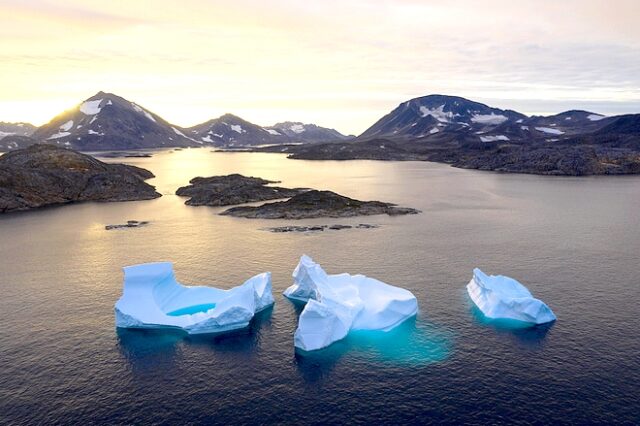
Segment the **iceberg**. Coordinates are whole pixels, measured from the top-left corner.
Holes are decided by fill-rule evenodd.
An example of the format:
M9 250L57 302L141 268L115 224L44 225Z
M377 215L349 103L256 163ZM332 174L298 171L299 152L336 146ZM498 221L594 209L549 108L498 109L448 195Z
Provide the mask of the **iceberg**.
M352 330L390 330L409 318L417 314L418 307L416 298L411 292L362 275L351 275L346 273L334 275L329 275L308 256L303 255L293 274L294 284L285 290L284 295L290 299L307 302L299 318L299 322L294 337L294 343L297 348L307 351L321 349L343 338Z
M556 317L550 308L544 303L538 299L534 298L527 288L517 281L511 278L499 275L495 276L488 276L476 267L473 271L473 276L467 287L468 294L474 303L487 318L494 319L508 319L537 324L542 324L554 321Z
M269 272L254 276L241 285L227 290L203 286L185 286L177 282L174 274L172 262L159 262L124 267L124 286L122 295L115 305L115 318L116 326L122 328L175 328L183 330L190 334L215 333L239 329L247 326L256 313L274 304L271 288L271 276Z

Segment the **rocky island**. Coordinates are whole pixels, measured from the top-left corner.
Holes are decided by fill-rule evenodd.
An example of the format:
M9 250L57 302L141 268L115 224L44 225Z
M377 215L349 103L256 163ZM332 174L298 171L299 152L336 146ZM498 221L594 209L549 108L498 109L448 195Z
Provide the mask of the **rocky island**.
M144 200L153 199L161 196L154 187L143 181L154 176L149 170L129 165L104 163L90 156L72 150L50 145L36 144L24 149L15 150L0 157L0 213L32 209L49 205L85 201L98 201L102 202Z
M266 185L274 184L280 182L253 177L248 177L238 174L232 174L227 176L197 177L190 181L190 185L179 188L175 194L191 198L184 203L193 206L225 206L293 197L307 190L300 188L292 189Z
M384 214L391 215L418 214L418 210L410 208L398 207L394 204L377 201L361 201L353 199L328 191L310 190L294 196L286 201L268 203L258 206L246 206L234 207L224 211L220 215L228 215L236 217L271 219L304 219L324 217L329 217L333 218Z

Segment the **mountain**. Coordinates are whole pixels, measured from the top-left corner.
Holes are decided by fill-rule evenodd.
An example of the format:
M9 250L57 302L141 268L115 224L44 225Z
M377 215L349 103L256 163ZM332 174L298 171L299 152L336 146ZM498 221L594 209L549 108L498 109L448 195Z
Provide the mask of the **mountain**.
M438 95L431 95L404 102L352 141L313 144L309 145L266 148L261 151L288 152L290 158L326 160L370 159L381 160L421 160L447 163L457 167L507 172L558 175L640 174L640 113L610 117L587 111L573 110L550 116L527 116L515 111L498 109L459 97Z
M527 116L519 112L495 108L460 97L439 95L429 95L404 102L360 135L358 139L381 138L412 140L454 141L471 143L476 142L495 142L545 140L555 141L595 132L615 121L615 117L608 117L588 111L573 110L550 116Z
M29 136L11 135L0 139L0 152L5 152L28 147L39 142Z
M295 122L283 122L274 126L264 127L256 125L230 113L186 129L169 123L157 115L135 103L110 93L100 92L73 108L56 116L48 123L38 128L26 123L0 123L0 152L24 148L37 143L44 143L71 148L82 151L89 151L201 146L236 147L244 147L344 140L348 138L335 130L314 125Z
M216 146L227 146L225 147L279 144L289 142L289 138L273 130L264 128L249 122L241 118L231 114L226 114L218 118L210 120L187 129L185 129L186 134L202 143L210 144Z
M305 124L297 122L282 122L273 126L263 127L249 122L231 114L227 114L192 127L185 130L187 135L201 142L218 146L233 147L271 145L298 143L309 143L343 140L350 138L333 129L325 128L312 124Z
M280 134L285 135L290 138L290 142L299 142L308 143L323 142L345 140L355 138L355 136L350 136L344 135L336 130L331 128L320 127L314 124L305 124L301 122L290 122L288 121L275 124L275 125L268 128L268 131L276 132Z
M484 104L453 96L431 95L405 101L388 114L383 117L358 137L362 139L374 137L390 137L419 138L432 136L444 131L456 132L460 131L468 133L488 131L506 122L516 123L527 118L526 116L515 111L492 108Z
M197 146L202 144L185 136L182 130L177 126L172 125L157 115L134 103L110 93L100 92L73 108L58 115L48 123L40 127L32 134L32 138L50 144L58 145L84 151L99 150L152 148L161 147L176 147Z
M10 122L0 122L0 140L8 136L29 136L35 131L36 127L30 123L22 122L18 122L14 123Z

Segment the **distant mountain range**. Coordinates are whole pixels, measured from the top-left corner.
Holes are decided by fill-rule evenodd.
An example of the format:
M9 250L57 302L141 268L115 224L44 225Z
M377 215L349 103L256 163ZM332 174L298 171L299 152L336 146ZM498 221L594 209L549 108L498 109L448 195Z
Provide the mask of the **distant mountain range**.
M21 122L14 123L8 122L0 122L0 152L25 147L30 145L32 141L29 137L36 129L36 126L29 123Z
M601 131L608 133L621 131L622 122L628 122L631 116L636 118L631 120L640 120L640 115L607 117L593 112L573 110L550 116L527 116L516 111L493 108L484 104L453 96L429 95L404 102L377 122L357 138L361 140L376 138L407 139L419 141L432 140L454 140L472 142L543 141L554 142Z
M567 175L640 173L640 113L608 117L594 112L573 110L550 116L529 116L515 111L496 108L456 96L431 95L408 100L380 119L358 137L343 135L335 130L296 122L284 122L263 128L229 113L190 128L184 128L171 124L139 105L112 94L100 92L76 107L57 116L47 124L36 129L25 123L2 123L1 131L8 135L0 140L0 151L13 150L41 142L87 151L174 147L208 146L232 149L242 148L260 151L289 153L291 158L310 159L339 159L418 160L444 162L459 167L512 172Z
M37 128L27 123L2 123L0 130L0 151L8 151L26 147L36 143L44 143L72 148L76 150L87 151L209 146L234 148L238 147L319 142L334 140L345 140L350 138L332 129L323 128L312 124L287 122L268 127L262 127L230 114L226 114L220 117L189 128L184 128L170 123L142 106L110 93L100 92L72 108L56 116L49 123Z
M185 130L185 134L199 142L230 148L239 147L301 143L308 143L332 141L341 141L356 138L353 136L346 136L333 129L326 128L311 124L305 124L298 122L287 122L279 123L273 126L263 127L256 125L231 114L226 114L220 117L192 127Z
M495 108L459 97L438 95L430 95L405 101L352 141L266 148L261 151L289 152L291 158L344 160L352 159L401 160L422 160L448 163L457 167L510 172L561 175L617 174L640 173L640 114L633 114L607 117L598 113L573 110L550 116L530 116L514 111Z

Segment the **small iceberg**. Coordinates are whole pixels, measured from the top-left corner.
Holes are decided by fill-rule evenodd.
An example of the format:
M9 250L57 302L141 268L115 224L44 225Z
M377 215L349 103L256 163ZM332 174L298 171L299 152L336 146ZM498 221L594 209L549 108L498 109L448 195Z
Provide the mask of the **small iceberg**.
M160 262L124 267L124 286L122 295L115 305L115 326L123 328L175 328L183 330L190 334L215 333L243 328L247 326L256 313L274 304L271 286L271 276L269 272L254 276L241 285L227 290L203 286L185 286L177 282L171 262Z
M534 298L527 288L517 281L511 278L499 275L495 276L488 276L476 267L473 272L473 276L467 287L468 294L475 304L485 316L491 319L510 319L535 324L542 324L551 322L556 320L556 316L547 305L538 299Z
M287 298L307 302L299 318L298 326L294 336L294 343L297 348L308 351L324 348L343 338L352 330L375 330L388 331L417 314L418 307L416 298L410 291L389 285L377 280L361 275L351 275L346 273L334 275L329 275L308 256L303 255L293 273L294 283L283 293Z

